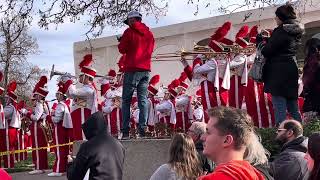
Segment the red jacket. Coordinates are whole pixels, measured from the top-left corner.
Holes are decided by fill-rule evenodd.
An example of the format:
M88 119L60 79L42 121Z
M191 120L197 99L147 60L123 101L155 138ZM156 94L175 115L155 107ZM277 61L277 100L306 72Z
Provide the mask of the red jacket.
M127 28L124 33L118 46L119 51L121 54L125 54L124 67L124 72L147 71L151 71L151 57L154 47L154 38L152 33L146 25L140 22L135 22L132 26L132 27Z
M215 168L214 172L208 175L200 177L199 180L216 180L214 179L221 180L263 180L265 179L261 173L252 166L246 161L235 161L235 160L227 163L221 164Z

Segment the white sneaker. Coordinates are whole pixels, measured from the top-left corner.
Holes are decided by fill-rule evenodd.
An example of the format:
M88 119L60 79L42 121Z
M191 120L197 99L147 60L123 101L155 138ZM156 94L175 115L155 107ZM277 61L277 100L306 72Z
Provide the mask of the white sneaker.
M32 175L41 174L45 172L44 170L34 170L32 171L31 171L27 174Z
M62 173L60 173L52 172L47 175L50 177L60 177L64 174Z

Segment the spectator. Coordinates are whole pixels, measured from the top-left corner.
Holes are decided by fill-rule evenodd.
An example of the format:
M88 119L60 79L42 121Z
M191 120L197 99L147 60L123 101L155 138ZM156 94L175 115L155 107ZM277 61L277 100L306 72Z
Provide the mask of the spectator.
M307 119L312 119L316 116L320 115L320 95L319 97L320 91L320 56L319 52L320 48L320 39L316 38L312 38L307 41L305 47L305 52L306 56L304 64L302 81L303 80L303 93L305 101L304 100L303 111Z
M256 133L252 133L251 136L251 140L245 151L244 159L247 161L258 170L259 170L262 175L264 176L265 180L274 180L274 178L272 177L268 171L268 157L270 157L270 152L269 152L265 149L261 143L259 138L257 134L256 136Z
M4 170L1 168L0 169L0 179L3 180L12 180L11 176Z
M214 167L214 163L209 159L205 156L203 154L203 142L200 137L206 132L206 123L202 122L193 122L189 129L188 129L187 133L192 139L195 144L196 149L198 153L198 157L202 166L202 167L204 174L210 173L212 172Z
M202 174L202 170L197 154L196 149L191 137L181 133L177 133L173 138L170 148L169 153L169 162L160 166L154 173L149 180L182 180L187 179L194 180Z
M274 161L270 163L270 172L276 180L290 179L291 180L303 180L307 178L309 174L307 167L307 163L304 158L305 154L307 151L307 138L303 136L303 129L302 124L295 120L284 120L280 125L277 131L276 141L282 145L281 151L279 155L275 157Z
M308 150L305 156L306 161L307 159L308 168L310 172L309 180L319 180L320 178L320 132L312 134L309 138L308 145Z
M264 180L263 175L248 162L243 159L247 147L251 139L250 133L253 133L254 127L251 119L243 110L227 107L221 107L210 108L208 112L210 118L207 127L207 132L201 137L204 141L204 149L203 153L210 159L217 164L214 172L206 176L200 177L200 180L222 179L243 180Z
M148 107L147 90L151 68L151 57L154 47L154 38L152 33L149 29L145 24L141 22L142 16L138 11L133 11L128 14L127 19L123 22L130 27L126 29L122 37L118 46L119 52L124 55L125 55L123 71L124 71L124 75L122 99L122 115L123 119L122 136L123 139L128 139L129 137L130 107L133 93L135 89L137 90L138 106L140 111L139 118L139 133L140 137L145 137L145 131L148 114Z
M277 8L275 15L276 15L275 19L278 26L273 31L271 36L263 48L261 52L266 59L266 63L264 66L264 75L263 73L264 89L266 93L271 93L273 105L275 112L276 124L280 123L286 119L286 112L288 110L292 118L301 121L301 116L298 109L298 105L297 101L298 97L298 69L296 61L296 56L298 45L301 41L301 38L305 28L295 19L297 18L295 10L290 4L286 4ZM261 35L257 35L257 43L262 41Z
M67 172L67 176L69 180L78 180L83 179L86 174L87 170L90 170L89 180L122 180L124 159L124 149L120 142L115 139L111 136L107 130L106 123L104 119L103 113L99 111L93 114L89 118L82 126L83 131L88 141L82 144L77 154L76 158L70 166Z

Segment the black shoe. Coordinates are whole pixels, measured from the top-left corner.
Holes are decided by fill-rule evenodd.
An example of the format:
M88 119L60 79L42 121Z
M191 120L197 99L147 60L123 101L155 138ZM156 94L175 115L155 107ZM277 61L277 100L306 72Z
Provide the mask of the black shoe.
M129 133L122 133L122 135L120 139L123 140L129 140L130 138Z

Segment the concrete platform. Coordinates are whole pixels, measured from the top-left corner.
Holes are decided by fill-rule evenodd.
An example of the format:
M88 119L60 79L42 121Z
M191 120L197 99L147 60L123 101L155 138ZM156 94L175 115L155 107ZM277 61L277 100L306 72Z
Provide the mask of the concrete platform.
M126 155L124 169L124 173L123 180L148 180L153 173L159 166L168 161L168 154L169 148L171 141L170 139L142 139L140 140L131 140L121 141L124 146L126 151ZM13 180L67 180L66 176L58 177L48 177L47 175L51 171L47 171L45 174L37 175L28 175L27 172L17 173L10 174Z

